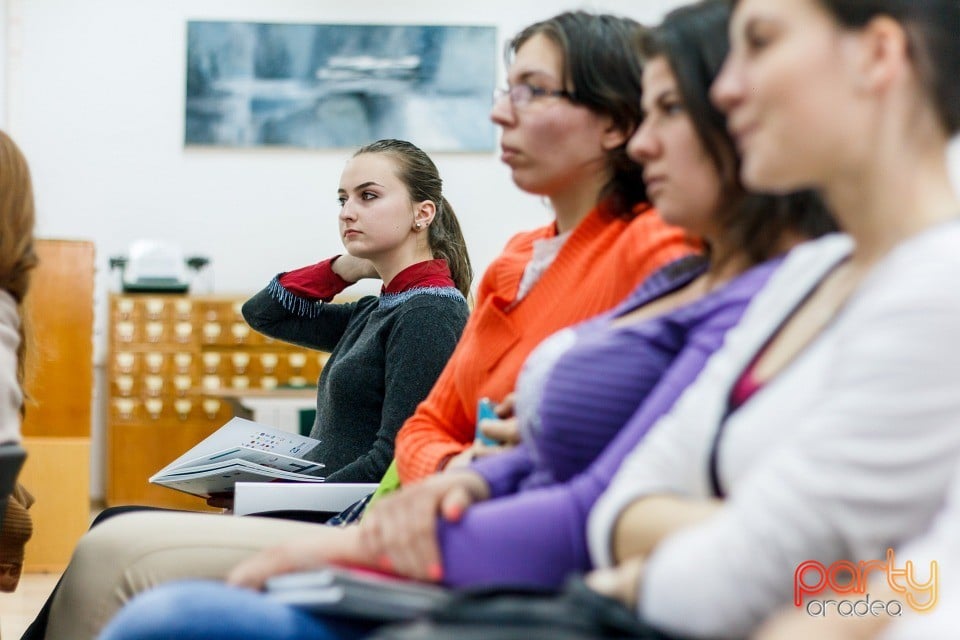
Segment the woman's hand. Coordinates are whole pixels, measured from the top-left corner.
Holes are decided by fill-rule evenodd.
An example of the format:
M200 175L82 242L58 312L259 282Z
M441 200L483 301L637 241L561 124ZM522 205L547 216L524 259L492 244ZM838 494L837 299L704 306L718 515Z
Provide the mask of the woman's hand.
M586 584L595 591L601 594L619 601L631 610L635 610L637 605L641 580L645 563L645 558L636 557L615 567L595 570L585 576Z
M504 419L483 419L478 425L479 430L487 437L500 443L500 446L483 446L487 449L495 449L502 450L519 444L521 439L518 421L516 417L511 417Z
M296 571L304 571L319 568L333 561L337 561L351 564L370 566L359 551L359 538L356 526L338 528L334 527L317 527L316 534L307 539L291 542L261 551L236 566L227 576L227 584L258 590L262 589L267 579L273 576Z
M366 259L358 258L345 253L332 262L331 269L344 280L348 282L356 282L362 279L369 278L380 278L380 274L376 270L372 262Z
M473 460L506 451L519 443L521 439L518 422L514 414L515 394L510 392L494 409L498 419L483 419L478 422L478 428L484 435L498 443L494 445L483 444L478 438L469 447L448 459L441 469L445 471L462 470L468 469Z
M515 393L510 393L498 404L493 408L498 419L484 419L479 421L478 428L485 436L500 443L500 447L485 447L494 451L476 453L478 457L494 453L503 448L515 446L521 441L519 426L515 413Z
M440 517L453 522L459 521L469 505L489 498L489 488L482 476L471 471L435 475L415 484L407 486L377 502L365 515L359 527L361 552L381 569L423 580L439 581L442 577L442 561L437 539L437 521Z

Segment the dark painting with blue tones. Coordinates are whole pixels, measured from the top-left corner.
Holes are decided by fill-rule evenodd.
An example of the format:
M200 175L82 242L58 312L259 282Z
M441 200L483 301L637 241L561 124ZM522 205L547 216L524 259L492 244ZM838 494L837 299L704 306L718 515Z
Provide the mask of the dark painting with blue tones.
M469 26L320 25L190 21L188 27L185 144L192 145L239 147L277 146L315 148L354 148L381 138L404 138L429 151L490 151L494 146L494 128L488 117L497 61L495 28Z

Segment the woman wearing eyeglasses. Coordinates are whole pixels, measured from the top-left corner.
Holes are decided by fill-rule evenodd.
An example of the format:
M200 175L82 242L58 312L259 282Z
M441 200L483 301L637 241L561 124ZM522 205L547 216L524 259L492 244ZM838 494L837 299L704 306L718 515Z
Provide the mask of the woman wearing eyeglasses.
M406 481L435 473L465 451L460 461L471 458L478 400L484 396L500 401L513 389L520 367L532 349L549 334L613 307L651 273L692 252L683 232L666 225L647 204L640 169L627 158L625 144L640 122L640 62L629 52L641 26L629 19L579 12L562 14L527 28L512 41L508 91L494 105L491 118L503 129L502 160L510 167L514 181L522 190L548 199L555 219L541 228L516 235L487 270L479 286L477 302L453 356L428 397L405 427L397 456L401 477ZM144 535L137 537L130 521L121 527L110 520L91 531L79 545L52 609L49 638L92 638L120 606L138 592L177 578L222 578L241 560L262 549L307 538L312 533L331 539L325 550L334 555L342 537L337 529L313 524L258 518L213 518L199 514L148 513L135 516ZM203 568L187 560L205 549Z
M488 270L479 287L478 303L455 353L428 398L402 428L396 441L396 462L403 483L420 479L441 470L465 466L474 458L501 449L474 444L477 400L486 396L500 402L513 390L519 370L530 351L547 335L610 308L659 267L690 252L678 231L667 228L648 204L640 168L627 157L625 144L640 121L640 59L627 55L641 26L629 19L573 11L526 27L508 46L508 89L498 93L490 117L501 129L501 160L510 168L513 181L522 191L547 198L556 219L542 228L515 236Z

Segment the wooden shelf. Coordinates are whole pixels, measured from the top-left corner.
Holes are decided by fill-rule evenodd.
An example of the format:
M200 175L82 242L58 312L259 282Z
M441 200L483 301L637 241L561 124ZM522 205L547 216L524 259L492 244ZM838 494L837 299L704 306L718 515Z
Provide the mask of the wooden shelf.
M147 483L150 476L241 412L235 400L239 397L285 398L314 398L317 378L329 354L309 350L270 339L248 328L239 311L246 296L206 296L135 294L113 294L110 299L108 382L109 389L107 505L133 504L190 509L206 508L203 500ZM299 388L284 388L291 383L299 383Z

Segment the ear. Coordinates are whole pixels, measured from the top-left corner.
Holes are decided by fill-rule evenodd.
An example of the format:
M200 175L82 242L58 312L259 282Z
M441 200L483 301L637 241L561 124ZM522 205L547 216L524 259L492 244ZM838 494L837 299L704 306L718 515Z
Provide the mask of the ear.
M425 200L415 205L414 213L413 226L416 229L425 229L432 223L436 213L436 207L435 203L429 200ZM419 227L416 226L419 222Z
M857 35L858 58L856 68L858 88L871 92L883 92L898 80L902 79L911 66L908 36L901 24L887 16L879 16L870 20Z
M601 145L604 150L609 151L619 147L625 145L633 133L632 131L626 131L615 123L612 117L608 116L603 116L603 128L601 136Z

